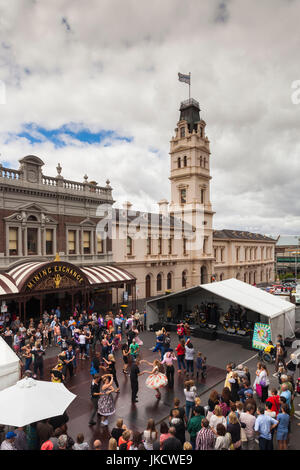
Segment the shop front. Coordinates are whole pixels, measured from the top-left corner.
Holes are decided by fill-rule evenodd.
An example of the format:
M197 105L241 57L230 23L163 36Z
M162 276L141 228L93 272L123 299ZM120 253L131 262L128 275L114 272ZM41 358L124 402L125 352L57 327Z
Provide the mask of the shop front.
M119 292L125 289L128 285L132 286L132 305L135 309L136 295L136 279L130 273L114 265L79 267L67 262L57 260L52 262L27 262L19 265L0 275L0 301L2 312L16 313L24 321L29 318L41 315L44 310L50 311L58 306L60 307L62 314L72 314L77 304L87 311L91 307L96 311L118 310L119 306Z

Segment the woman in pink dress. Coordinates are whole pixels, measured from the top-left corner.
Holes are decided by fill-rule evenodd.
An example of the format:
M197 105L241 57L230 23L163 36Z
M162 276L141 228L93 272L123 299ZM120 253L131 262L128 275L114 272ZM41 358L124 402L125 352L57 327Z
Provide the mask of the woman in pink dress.
M166 386L168 384L168 380L166 376L162 371L163 367L158 359L151 363L145 360L141 360L140 363L146 363L151 366L152 366L152 370L150 371L145 370L144 372L150 374L148 378L146 380L146 385L147 387L156 391L156 398L159 399L161 398L161 394L159 389Z

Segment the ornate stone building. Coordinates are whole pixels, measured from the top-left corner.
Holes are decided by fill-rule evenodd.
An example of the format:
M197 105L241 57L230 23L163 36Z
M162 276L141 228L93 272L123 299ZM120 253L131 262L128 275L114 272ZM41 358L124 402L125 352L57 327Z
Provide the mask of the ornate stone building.
M124 241L113 240L113 258L119 265L128 270L137 277L137 296L141 299L160 295L167 291L175 291L216 280L222 280L233 277L252 284L274 281L274 251L276 241L264 235L240 231L226 230L213 230L213 212L210 197L210 182L212 177L210 173L210 143L206 133L206 123L200 116L199 103L192 98L181 103L179 120L170 144L170 164L171 202L164 200L159 202L159 212L167 224L169 216L176 221L170 232L170 240L163 240L161 230L154 223L152 227L152 235L129 241L130 250ZM198 235L197 243L190 244L188 239L183 232L182 220L186 221L190 231ZM127 204L124 210L132 206Z
M144 304L145 299L201 284L233 277L252 284L272 281L274 277L274 250L276 241L259 234L229 230L213 231L213 212L210 197L210 182L212 177L210 171L210 143L206 133L206 123L200 116L199 104L193 98L181 103L179 120L170 144L170 165L171 201L163 200L158 203L160 209L154 214L134 211L130 203L125 203L122 210L113 208L112 189L108 180L105 186L98 186L96 182L89 182L86 175L83 182L69 181L62 176L62 168L58 164L56 177L45 176L42 171L43 161L35 156L26 156L20 160L20 168L16 170L0 166L0 300L11 299L16 294L22 294L23 311L29 298L26 287L36 275L37 286L47 263L52 263L55 257L59 263L67 263L64 267L49 266L49 276L57 269L62 273L76 272L84 282L78 287L86 303L91 296L106 294L105 306L117 308L120 301L128 301L135 305L136 297ZM59 286L57 276L50 279L44 279L45 285ZM40 311L43 304L43 297L39 291ZM61 281L61 285L68 284L69 280Z

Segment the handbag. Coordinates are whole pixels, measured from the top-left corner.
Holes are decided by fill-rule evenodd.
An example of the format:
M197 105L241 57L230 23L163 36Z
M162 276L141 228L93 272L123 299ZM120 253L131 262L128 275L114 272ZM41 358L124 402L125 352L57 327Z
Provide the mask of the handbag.
M259 397L262 397L262 388L260 384L256 384L256 392Z
M246 433L244 428L241 427L240 433L241 439L242 444L243 442L247 442L248 441Z

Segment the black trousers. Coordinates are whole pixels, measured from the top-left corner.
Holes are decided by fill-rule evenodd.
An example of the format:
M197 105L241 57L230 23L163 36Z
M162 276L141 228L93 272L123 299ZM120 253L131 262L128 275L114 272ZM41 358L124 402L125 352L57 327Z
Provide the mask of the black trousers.
M43 362L40 362L36 363L35 361L34 366L34 373L36 376L39 369L40 377L41 378L43 378L43 371L44 373L43 366Z
M166 375L168 380L168 384L170 388L173 388L174 386L174 366L172 365L166 367Z
M65 368L65 372L64 375L66 379L67 371L69 371L70 378L73 377L73 364L71 363L67 364L66 364Z
M90 418L89 422L93 422L94 419L97 413L98 407L98 402L99 398L98 397L96 398L91 398L91 401L93 406L93 410L91 415Z
M132 401L133 403L136 399L138 391L139 385L138 387L138 382L136 381L131 381L132 397Z

